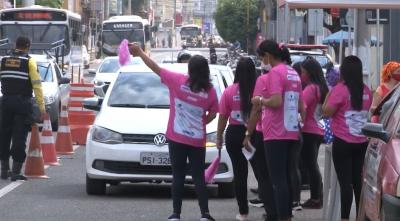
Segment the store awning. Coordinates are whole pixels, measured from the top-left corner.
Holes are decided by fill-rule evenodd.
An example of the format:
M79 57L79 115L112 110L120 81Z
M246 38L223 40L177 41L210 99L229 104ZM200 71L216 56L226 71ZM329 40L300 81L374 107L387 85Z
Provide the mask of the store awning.
M369 9L400 9L400 0L278 0L279 7L283 7L286 3L289 8L305 8L309 9L314 8L318 9L325 8L346 8Z

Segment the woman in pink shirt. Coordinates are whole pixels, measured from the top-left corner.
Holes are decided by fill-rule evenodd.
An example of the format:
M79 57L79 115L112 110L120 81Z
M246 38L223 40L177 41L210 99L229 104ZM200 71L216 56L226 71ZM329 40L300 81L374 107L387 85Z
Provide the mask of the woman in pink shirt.
M247 196L248 163L242 152L242 142L244 138L246 129L245 125L249 117L251 108L251 101L256 79L256 74L255 65L251 58L247 57L242 57L238 62L235 74L234 84L226 88L222 95L219 108L219 117L217 135L217 146L222 147L223 134L228 120L229 120L229 124L226 130L225 139L226 147L233 166L235 190L235 194L239 208L239 213L236 217L237 220L247 220L249 209Z
M262 50L261 58L265 64L270 64L272 68L269 73L258 78L255 87L253 101L253 107L247 129L246 133L246 137L243 144L247 145L254 130L257 122L263 110L262 125L265 155L271 181L273 188L273 193L279 220L291 220L292 214L292 199L290 181L291 169L290 162L296 160L291 158L293 149L298 148L299 132L299 127L298 114L302 107L302 91L300 78L295 70L283 62L283 48L275 42L270 40L265 40L259 46Z
M305 168L309 175L311 198L302 204L303 208L319 209L322 208L322 179L318 163L318 157L319 147L323 139L324 131L319 122L322 117L322 105L329 90L326 81L324 77L322 68L319 63L312 57L307 57L301 64L301 76L303 84L307 85L303 91L303 98L306 115L302 129L303 143L301 151L301 160Z
M362 184L362 171L363 163L368 143L367 138L361 134L361 130L368 119L368 112L372 102L372 94L368 87L363 83L362 62L357 56L348 56L343 61L340 68L341 81L330 91L323 106L323 113L324 117L332 117L332 123L331 125L334 136L332 151L333 160L338 179L340 185L341 199L341 217L342 221L347 221L349 218L354 193L357 211L358 211Z
M195 55L189 60L188 67L188 76L183 74L175 73L159 67L158 64L145 54L138 44L134 43L129 46L132 55L141 57L145 64L155 73L160 76L162 82L168 87L170 95L170 113L166 136L168 140L169 152L171 160L173 179L172 184L173 214L167 219L171 221L179 221L181 211L187 160L191 169L191 174L195 187L199 202L201 213L201 221L215 221L209 213L207 192L204 175L205 162L206 124L210 123L216 116L218 109L218 101L216 92L211 83L210 78L210 72L207 60L203 57L199 55Z

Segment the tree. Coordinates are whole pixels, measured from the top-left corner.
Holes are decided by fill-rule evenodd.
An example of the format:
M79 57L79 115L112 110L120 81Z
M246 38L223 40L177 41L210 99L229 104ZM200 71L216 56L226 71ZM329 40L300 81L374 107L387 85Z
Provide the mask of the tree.
M45 6L53 8L62 8L63 4L63 0L36 0L35 3L37 5ZM16 3L17 6L21 7L22 5L22 0L17 0Z
M250 40L250 45L254 46L253 45L257 31L257 19L259 16L259 9L257 0L219 0L218 2L217 9L215 15L215 21L218 32L225 41L236 42L234 41L238 40L244 48L247 44L247 35ZM247 21L247 9L249 9L249 21Z

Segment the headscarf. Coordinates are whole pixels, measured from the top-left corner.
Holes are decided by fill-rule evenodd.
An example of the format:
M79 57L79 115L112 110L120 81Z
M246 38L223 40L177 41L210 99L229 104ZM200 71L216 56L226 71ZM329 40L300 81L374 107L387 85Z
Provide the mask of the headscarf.
M381 72L381 83L385 83L389 81L391 79L392 73L396 70L400 68L400 63L393 61L391 61L389 62L383 66L383 68Z

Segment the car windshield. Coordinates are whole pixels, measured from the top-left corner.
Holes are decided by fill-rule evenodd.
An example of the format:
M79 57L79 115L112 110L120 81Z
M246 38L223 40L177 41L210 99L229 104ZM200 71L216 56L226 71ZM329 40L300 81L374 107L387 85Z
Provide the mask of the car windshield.
M41 77L41 81L44 82L52 82L53 80L53 75L52 68L50 64L51 63L41 63L39 61L37 65L39 73Z
M306 59L305 58L309 56L312 57L317 60L320 64L322 68L325 68L326 66L329 62L329 58L323 55L311 55L305 54L299 55L293 54L292 53L291 58L293 64L299 62L301 62Z
M110 59L105 59L100 66L98 73L115 73L119 70L120 66L118 58L114 58ZM142 63L142 61L131 57L130 62L127 64L125 65L131 65L138 64Z
M169 108L170 103L169 96L169 91L166 85L162 84L159 76L153 73L120 73L113 87L108 101L108 106L121 107L164 108ZM219 83L217 77L213 75L212 82L215 89L216 89L218 98L221 96L221 91Z

